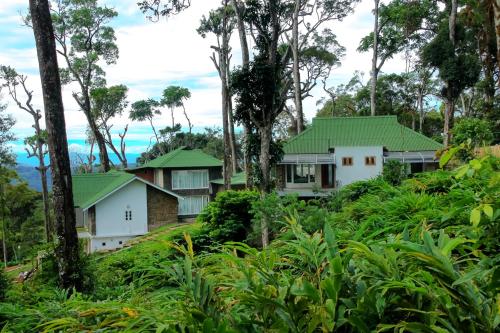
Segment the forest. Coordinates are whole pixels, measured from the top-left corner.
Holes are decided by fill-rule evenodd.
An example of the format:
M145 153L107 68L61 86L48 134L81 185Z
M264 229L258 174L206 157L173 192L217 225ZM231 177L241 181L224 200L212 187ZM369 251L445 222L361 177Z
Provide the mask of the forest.
M2 332L500 332L500 4L498 0L220 0L191 27L210 47L196 51L211 61L217 82L219 127L197 126L204 120L188 103L197 96L194 88L179 84L165 85L158 94L136 98L133 83L107 82L107 73L121 58L115 25L121 14L104 0L29 0L19 23L33 36L40 89L32 74L7 63L0 65L0 210L3 268L0 272L0 327ZM78 233L72 176L132 170L181 147L197 149L222 161L222 189L192 222L167 225L133 240L120 250L87 254ZM276 167L285 155L283 146L313 127L310 115L321 118L396 116L400 124L443 145L435 154L436 170L411 174L403 163L389 161L377 177L354 182L305 201L299 194L281 195ZM370 4L370 32L357 42L356 53L370 55L369 73L357 70L344 82L334 79L350 52L340 41L339 26L363 5ZM138 0L133 9L159 30L160 22L183 18L200 0ZM29 167L17 165L13 143L20 139L15 127L21 116L29 119L31 135L20 138L41 187L33 190L17 172ZM85 151L73 152L70 148L68 96L85 119ZM130 158L131 142L138 128L147 146L135 161ZM232 176L245 174L244 190L232 188ZM404 71L384 70L395 60L404 62ZM309 100L315 100L316 109L311 113Z

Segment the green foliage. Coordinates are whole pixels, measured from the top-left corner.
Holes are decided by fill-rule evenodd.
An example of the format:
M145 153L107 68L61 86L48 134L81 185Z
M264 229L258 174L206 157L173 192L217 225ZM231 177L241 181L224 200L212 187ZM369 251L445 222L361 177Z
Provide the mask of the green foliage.
M9 142L15 140L15 136L11 131L16 122L12 115L5 113L6 105L1 103L0 99L0 167L11 166L15 165L15 156L12 151L11 147L9 146Z
M129 118L135 121L143 121L147 120L151 123L155 115L159 115L161 112L158 107L159 107L159 103L151 98L147 100L143 100L137 101L132 104L130 113Z
M175 86L168 86L163 92L163 97L161 101L161 104L170 108L175 108L183 106L185 100L189 99L191 96L189 89L183 87Z
M205 236L209 242L215 242L224 243L228 241L244 241L251 229L253 215L251 211L252 204L260 199L259 193L255 191L225 191L217 194L216 198L211 202L197 218L197 222L204 224Z
M154 144L149 150L141 154L137 161L138 164L142 164L145 162L160 156L165 152L173 150L179 147L185 146L194 149L200 149L206 153L219 159L222 159L224 155L224 151L222 135L220 128L207 128L203 132L191 133L179 132L180 128L173 133L173 137L169 140ZM168 132L163 135L167 135L172 132ZM161 134L165 130L160 130ZM241 147L238 144L237 148Z
M107 121L117 116L121 116L128 104L127 97L128 88L123 85L115 85L117 86L93 88L90 93L92 108L92 112L96 118L100 120L104 125L108 126Z
M5 186L5 205L6 209L5 216L7 217L4 222L6 225L8 256L11 261L19 263L29 259L34 256L44 240L44 224L43 209L41 203L41 194L33 190L25 183L12 183Z
M383 173L383 178L389 183L393 185L399 185L407 176L407 165L398 161L394 160L384 162Z
M491 143L493 139L493 134L489 122L485 120L474 118L462 118L457 121L452 130L453 138L452 136L453 144L458 145L465 143L469 140L473 147L477 147L487 145Z
M455 45L453 45L449 38L449 28L448 17L441 22L437 35L422 49L422 62L439 70L439 77L448 85L441 90L444 97L448 94L454 99L458 98L464 89L473 85L478 81L481 68L479 61L475 53L476 43L471 31L466 28L462 22L457 21L456 32Z
M10 282L3 269L4 268L0 269L0 302L2 302L5 300L8 288L9 288Z
M305 202L292 197L267 196L261 199L257 192L228 192L213 212L236 221L230 206L241 207L243 197L254 203L252 213L257 220L265 216L276 224L275 239L267 249L259 250L243 243L230 242L199 254L189 234L183 232L194 232L194 240L203 226L199 224L155 232L136 246L97 258L97 293L87 296L76 293L70 296L52 289L42 289L40 284L25 285L0 306L0 323L12 331L69 331L218 332L376 332L395 331L430 332L496 332L500 324L498 306L500 263L498 239L500 235L499 159L488 157L471 161L453 171L442 170L416 175L395 188L380 178L348 185L330 198ZM214 224L224 226L225 219Z
M105 86L105 73L98 61L104 61L107 65L115 63L118 57L118 49L114 29L107 25L118 14L113 9L99 6L96 0L59 0L52 13L52 18L56 40L62 48L68 68L61 69L61 80L67 84L74 81L78 81L87 89Z

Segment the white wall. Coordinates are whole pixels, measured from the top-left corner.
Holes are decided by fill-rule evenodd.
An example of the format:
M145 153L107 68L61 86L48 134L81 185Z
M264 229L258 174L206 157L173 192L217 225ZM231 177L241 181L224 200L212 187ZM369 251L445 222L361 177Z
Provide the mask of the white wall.
M95 237L112 236L129 236L142 235L147 233L147 198L146 185L140 181L135 180L98 203L96 205L96 233ZM132 211L132 221L125 221L125 212L128 210Z
M134 237L130 236L124 236L122 237L94 237L90 239L90 243L89 250L92 253L97 251L110 250L118 249L123 247L127 241Z
M335 179L340 182L340 186L344 186L356 181L374 178L381 174L383 170L383 146L378 147L335 147L336 165L336 170ZM343 157L353 157L353 166L343 166L342 161ZM376 160L375 165L365 165L365 157L369 156L375 156Z

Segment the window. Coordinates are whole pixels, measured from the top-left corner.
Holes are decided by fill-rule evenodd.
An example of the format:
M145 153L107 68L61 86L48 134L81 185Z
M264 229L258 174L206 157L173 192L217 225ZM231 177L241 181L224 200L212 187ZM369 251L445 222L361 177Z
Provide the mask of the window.
M132 219L132 211L130 210L126 210L125 213L125 220L127 221L131 221Z
M351 157L343 157L342 160L342 165L345 166L352 166L353 164L353 158Z
M172 189L193 189L208 188L209 177L208 176L208 170L173 170L172 173Z
M374 156L367 156L369 157L365 157L365 165L369 165L371 166L376 165L376 157Z
M315 166L306 164L299 164L297 165L287 165L286 177L287 183L304 184L311 183L315 183Z
M178 210L179 215L196 215L200 213L207 205L209 200L208 196L187 196L183 198L185 199L180 199L178 205L179 205Z

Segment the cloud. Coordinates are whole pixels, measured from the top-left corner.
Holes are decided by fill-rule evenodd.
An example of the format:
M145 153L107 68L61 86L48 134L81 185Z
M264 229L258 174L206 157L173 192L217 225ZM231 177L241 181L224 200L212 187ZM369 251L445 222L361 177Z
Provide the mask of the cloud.
M129 102L152 97L159 98L163 89L170 85L179 85L190 87L192 98L186 102L186 109L191 120L198 129L207 126L221 126L221 100L219 79L212 62L209 58L212 52L210 47L214 42L214 38L210 36L204 39L195 32L201 17L220 5L220 0L193 0L191 8L166 20L162 18L157 23L149 22L136 6L137 0L101 0L105 5L114 7L120 15L110 24L115 28L120 55L116 65L104 66L108 85L124 84L129 87ZM37 59L31 30L21 25L19 11L27 12L27 0L2 0L0 4L0 64L7 64L13 66L20 72L28 74L30 87L34 92L34 104L38 109L43 107ZM370 33L373 23L372 8L374 3L370 0L363 0L356 8L353 14L347 17L341 22L332 22L324 26L333 30L341 44L346 47L346 54L341 67L333 70L328 85L336 85L347 82L356 70L366 72L365 79L368 80L372 54L356 52L361 37ZM63 96L68 137L74 149L85 147L86 120L70 94L78 87L71 85L63 87ZM122 130L125 125L129 123L129 132L127 136L129 151L139 152L147 147L151 133L148 123L130 122L126 111L123 116L115 120L113 129L114 133ZM32 119L28 114L17 109L13 103L9 103L8 111L18 119L14 131L21 138L32 134ZM305 114L310 120L317 110L316 101L325 95L319 84L312 92L313 96L304 101ZM383 69L384 72L399 72L404 70L404 62L399 55L387 62ZM237 33L234 33L231 43L233 50L233 65L239 65L241 55ZM169 110L164 109L163 114L155 119L155 126L159 129L171 124ZM175 120L186 127L187 123L180 109L175 111ZM4 90L2 103L10 101ZM76 144L71 140L80 140ZM65 63L60 59L61 66Z

